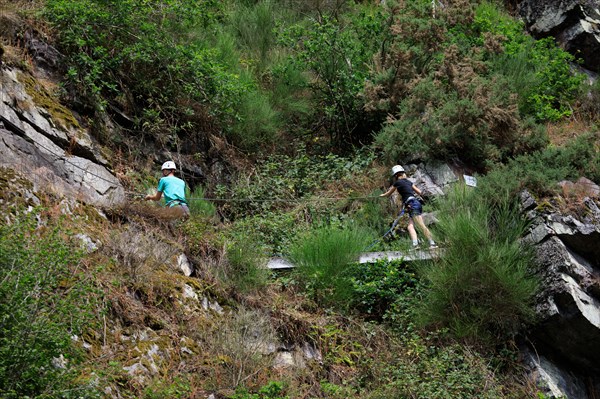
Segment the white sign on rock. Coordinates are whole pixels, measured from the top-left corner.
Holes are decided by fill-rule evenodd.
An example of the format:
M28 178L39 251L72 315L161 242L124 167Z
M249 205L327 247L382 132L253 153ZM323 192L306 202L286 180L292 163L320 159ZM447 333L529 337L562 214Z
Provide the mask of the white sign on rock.
M472 187L476 187L477 185L477 180L474 176L464 175L463 174L464 180L466 185Z

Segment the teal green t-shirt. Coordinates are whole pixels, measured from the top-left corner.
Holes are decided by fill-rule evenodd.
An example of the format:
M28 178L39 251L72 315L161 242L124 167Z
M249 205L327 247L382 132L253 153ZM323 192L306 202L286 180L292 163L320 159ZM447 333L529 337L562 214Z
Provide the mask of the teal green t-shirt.
M180 201L186 203L185 196L185 182L181 179L174 176L167 176L160 179L157 190L162 193L168 206L177 205L172 201Z

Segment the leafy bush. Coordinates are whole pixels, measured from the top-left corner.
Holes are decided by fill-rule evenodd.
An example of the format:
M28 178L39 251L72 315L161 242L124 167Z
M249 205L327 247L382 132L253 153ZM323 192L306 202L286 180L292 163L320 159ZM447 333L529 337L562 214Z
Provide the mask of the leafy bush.
M390 220L393 213L398 211L389 201L383 202L378 196L382 191L376 191L371 194L372 200L363 201L357 210L351 214L352 218L358 225L362 226L366 229L376 232L381 232L381 234L390 228Z
M386 377L388 382L367 397L371 399L387 399L404 398L427 399L474 398L497 399L506 397L502 391L501 385L482 359L467 349L457 344L447 345L435 345L435 336L427 336L424 340L416 335L409 335L403 342L406 357L398 360L392 367L388 367Z
M473 30L479 33L482 41L484 36L490 34L497 35L504 51L498 54L492 55L492 68L508 77L512 91L518 93L520 98L520 109L523 114L533 116L540 121L555 121L571 115L571 109L569 105L575 100L585 76L574 71L571 65L576 62L575 57L563 50L557 45L552 37L536 40L524 33L523 23L513 18L493 3L484 2L477 7L473 25Z
M356 261L359 253L364 249L370 239L369 234L361 229L345 228L340 228L332 226L324 226L315 228L299 236L289 249L289 258L296 267L299 277L303 281L308 292L318 303L328 306L347 306L347 301L351 294L350 273L350 264Z
M333 154L328 154L323 156L307 154L305 148L300 147L294 155L272 155L258 162L254 171L244 170L230 189L222 188L220 195L233 199L232 203L225 204L222 210L234 218L242 216L260 214L277 209L288 209L299 202L298 199L307 198L327 184L351 177L353 173L360 173L370 166L376 155L369 151L359 152L353 156L343 157Z
M409 97L402 101L399 106L400 110L396 119L389 123L376 137L376 144L383 148L389 159L402 159L408 156L425 156L441 159L449 159L457 157L480 168L489 168L496 162L502 162L515 155L530 149L531 144L546 143L538 138L539 130L530 130L519 118L516 101L505 89L505 80L500 77L488 77L478 74L475 69L474 60L465 59L459 61L460 56L449 47L444 63L448 68L462 68L445 83L428 77L417 82Z
M150 386L145 389L143 399L164 399L162 398L179 399L188 398L191 393L191 389L189 385L189 382L181 378L177 378L172 382L162 381Z
M548 143L540 122L558 120L571 114L571 105L577 97L584 77L572 70L573 56L559 48L551 38L537 41L523 33L522 24L499 10L498 6L485 2L473 8L474 2L456 2L452 10L437 10L440 19L429 18L431 8L418 1L392 13L393 22L390 27L392 45L375 69L375 73L365 87L368 109L373 112L387 111L390 115L384 128L375 137L375 145L382 149L389 160L430 157L448 159L457 157L482 170L490 170L494 164L507 162L510 158L541 149ZM429 32L418 35L414 33L425 31L428 26ZM414 21L404 21L409 15Z
M253 58L246 61L248 63L260 73L264 71L268 65L270 60L270 52L276 47L277 33L278 14L285 11L274 1L269 0L265 1L257 1L250 4L242 4L238 1L234 9L229 18L230 22L230 28L237 39L236 41L248 56Z
M233 142L243 149L248 150L254 150L260 148L262 145L274 142L280 127L278 114L271 104L269 96L256 89L242 94L236 110L236 112L240 117L232 124L230 136Z
M533 253L519 239L526 229L526 222L520 217L516 201L511 201L506 191L496 192L496 200L492 202L464 186L453 189L440 203L440 221L437 226L445 244L444 256L422 270L428 286L423 306L424 320L448 326L456 336L483 340L487 339L513 337L525 323L531 321L533 315L532 300L537 288L537 281L531 274L530 267L533 261Z
M216 24L224 19L224 8L221 2L210 0L197 1L193 0L161 1L126 0L117 2L107 2L95 0L50 0L46 6L45 16L57 30L59 47L66 55L66 87L73 103L84 107L104 111L109 103L125 110L135 119L137 128L152 134L161 144L175 148L179 137L192 138L200 132L214 131L215 122L244 149L254 149L257 144L271 141L276 127L276 119L265 95L258 91L255 79L242 71L239 52L226 45L226 41L213 40Z
M267 211L261 215L253 215L236 220L229 233L236 240L243 241L248 237L255 237L257 242L264 246L265 251L268 255L283 254L294 239L302 230L306 229L306 223L302 218L302 213L293 210L288 212Z
M260 388L259 392L255 394L247 392L247 390L243 389L238 390L230 399L287 399L289 396L282 396L284 388L283 384L276 381L272 381Z
M87 97L101 106L103 101L99 96L110 93L129 92L128 83L133 84L133 95L146 94L157 94L162 89L176 90L181 87L164 87L167 83L172 82L173 74L184 72L178 69L183 68L180 57L182 48L178 47L184 37L197 27L212 23L216 17L217 8L212 1L174 1L165 3L163 7L154 7L156 4L134 0L107 3L94 0L65 1L61 0L52 0L47 3L45 16L54 24L59 34L59 43L66 52L69 68L67 76L73 88L81 90L79 100L85 102ZM120 77L126 80L120 82L118 77L127 69L131 74ZM136 93L136 89L144 89L149 91ZM149 101L159 99L152 96Z
M75 382L78 372L77 365L83 356L72 344L71 335L79 335L94 319L93 312L98 310L91 287L82 281L72 268L80 259L81 254L66 243L60 227L52 228L41 237L34 229L36 221L32 218L12 225L0 227L0 395L4 398L41 397L97 397L84 382ZM66 362L64 368L54 364L63 357Z
M366 264L358 264L351 270L351 279L353 291L352 298L352 307L377 319L382 319L392 304L399 300L400 295L410 295L413 289L418 283L416 274L400 261L378 261L378 262Z
M394 160L410 157L430 157L444 159L458 157L480 168L490 167L494 162L502 162L515 155L530 150L531 144L539 142L534 138L538 131L529 129L520 119L516 97L507 89L507 78L490 72L481 56L486 52L476 47L476 43L466 46L456 36L473 34L468 27L472 24L473 16L469 5L463 4L464 8L451 15L449 11L442 11L443 17L436 21L429 22L430 9L413 7L406 10L417 19L412 30L404 26L392 26L393 31L399 33L393 38L398 44L390 49L390 62L398 57L408 62L409 66L389 64L381 68L379 85L383 87L395 87L401 84L400 90L405 96L389 99L395 106L389 110L395 114L388 119L388 123L375 138L375 144L384 150L386 158ZM371 90L371 100L380 103L387 101L381 94L391 92ZM428 24L432 32L415 37L408 37L414 29L424 30L423 24ZM415 59L413 47L417 48L423 56ZM400 24L404 19L399 15L393 24ZM385 72L391 68L397 72L391 75ZM414 43L412 48L406 46L410 43Z

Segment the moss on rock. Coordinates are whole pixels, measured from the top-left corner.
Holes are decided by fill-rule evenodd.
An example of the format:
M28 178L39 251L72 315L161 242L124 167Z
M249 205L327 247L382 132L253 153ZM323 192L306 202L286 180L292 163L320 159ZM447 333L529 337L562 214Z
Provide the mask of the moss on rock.
M28 95L31 96L35 106L42 108L48 112L52 120L57 123L66 130L73 129L81 129L79 123L68 109L61 104L55 96L48 92L46 88L31 75L23 73L18 73L18 79L23 85Z

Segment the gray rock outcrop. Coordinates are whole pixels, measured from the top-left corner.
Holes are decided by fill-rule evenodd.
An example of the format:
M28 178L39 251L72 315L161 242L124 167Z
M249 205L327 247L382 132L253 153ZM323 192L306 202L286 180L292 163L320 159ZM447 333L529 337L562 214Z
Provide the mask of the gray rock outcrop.
M520 15L524 20L530 33L537 38L552 36L568 51L583 59L585 67L596 72L600 72L600 3L596 0L573 0L569 1L561 0L525 0L519 4L518 10Z
M0 85L1 89L0 108L0 166L13 169L28 176L38 190L42 189L60 196L75 198L95 205L110 206L123 202L125 197L124 189L115 175L109 171L107 161L98 149L88 132L79 125L71 113L56 103L31 75L16 69L4 68L0 70Z
M568 197L566 203L571 205L572 214L566 214L546 205L540 205L525 192L522 197L522 202L532 222L530 233L524 238L534 244L537 257L537 266L542 280L536 308L539 321L528 336L534 347L535 356L528 356L537 380L543 380L548 397L567 397L571 399L586 399L594 397L589 393L600 387L600 214L597 199L587 197L577 200Z

